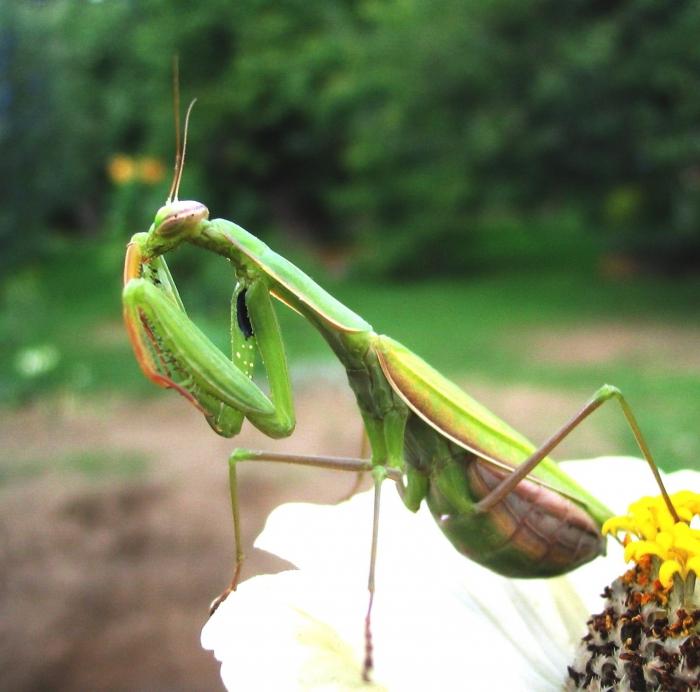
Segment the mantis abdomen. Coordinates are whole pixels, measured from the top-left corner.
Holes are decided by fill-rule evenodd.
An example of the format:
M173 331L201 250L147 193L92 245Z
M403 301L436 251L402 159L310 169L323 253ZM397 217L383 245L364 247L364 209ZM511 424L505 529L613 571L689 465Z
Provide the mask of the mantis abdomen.
M441 530L460 553L498 573L509 577L532 578L553 576L568 572L605 552L605 544L598 525L591 516L569 498L542 485L526 479L497 504L486 512L477 511L476 504L496 488L509 472L439 436L414 415L407 423L407 462L427 476L427 504Z

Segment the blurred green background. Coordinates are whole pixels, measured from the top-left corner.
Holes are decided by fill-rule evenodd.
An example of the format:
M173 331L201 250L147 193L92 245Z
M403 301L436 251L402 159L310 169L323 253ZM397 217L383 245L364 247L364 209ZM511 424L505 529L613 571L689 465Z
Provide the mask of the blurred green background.
M119 298L124 247L132 232L146 230L167 193L174 149L170 58L179 54L183 103L195 97L181 197L201 200L217 216L237 221L296 263L379 330L404 342L538 440L554 430L603 382L616 383L628 396L663 468L699 467L700 339L700 6L695 2L543 0L254 0L184 3L161 0L9 0L0 6L0 404L4 452L0 457L0 492L6 508L45 487L47 507L56 487L72 487L68 505L84 493L100 493L99 508L110 503L111 491L150 484L158 453L113 437L148 439L150 411L162 423L159 447L172 456L169 435L191 411L143 379L122 330ZM219 262L183 248L171 260L172 271L197 322L225 348L232 277ZM292 371L312 422L325 392L346 391L324 344L301 320L280 310ZM611 407L563 450L571 457L636 451L619 413ZM68 669L59 651L38 677L28 673L15 682L29 688ZM161 661L137 681L189 688L185 669L163 679ZM356 429L356 420L322 420L325 426ZM200 448L212 434L203 426L194 428ZM118 677L101 680L109 688L131 687ZM23 551L6 540L5 560ZM192 481L186 462L172 475ZM66 675L65 689L85 679ZM223 577L199 600L213 597Z

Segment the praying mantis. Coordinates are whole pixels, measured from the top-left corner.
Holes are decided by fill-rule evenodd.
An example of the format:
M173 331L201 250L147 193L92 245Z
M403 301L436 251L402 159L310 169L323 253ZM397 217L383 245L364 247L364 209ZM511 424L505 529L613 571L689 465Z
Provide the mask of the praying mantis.
M671 514L678 519L629 404L617 388L606 384L568 421L538 448L400 343L381 333L319 286L304 272L235 223L222 219L210 220L207 206L197 201L180 201L177 197L183 170L190 105L185 122L185 138L176 160L176 171L166 203L157 212L148 232L135 234L128 243L124 269L123 305L126 328L137 360L146 377L161 387L175 389L202 413L213 430L226 438L237 435L245 418L269 438L291 436L295 426L293 398L283 340L273 305L273 298L317 329L346 371L371 449L369 459L297 455L236 449L228 460L236 553L234 572L229 588L212 604L212 611L236 588L244 558L241 545L237 471L239 463L252 461L285 462L372 475L375 496L368 585L369 603L365 619L366 653L362 675L368 680L372 666L371 620L382 486L385 479L394 482L406 507L414 513L425 500L439 528L460 553L498 573L511 577L547 577L565 573L606 552L600 525L612 515L605 506L561 471L548 454L575 428L606 401L617 400L645 459L652 469ZM231 357L222 354L187 316L164 256L185 242L221 256L231 264L236 279L231 306ZM252 379L257 356L261 359L270 392L266 393Z

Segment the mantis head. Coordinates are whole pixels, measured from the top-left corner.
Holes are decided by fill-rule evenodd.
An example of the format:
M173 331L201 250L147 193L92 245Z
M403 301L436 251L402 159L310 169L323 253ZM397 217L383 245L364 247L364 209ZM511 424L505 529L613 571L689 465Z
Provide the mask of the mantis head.
M163 239L174 240L185 239L197 234L201 222L208 219L209 211L205 205L199 202L190 200L176 200L168 202L157 211L152 227L151 232Z

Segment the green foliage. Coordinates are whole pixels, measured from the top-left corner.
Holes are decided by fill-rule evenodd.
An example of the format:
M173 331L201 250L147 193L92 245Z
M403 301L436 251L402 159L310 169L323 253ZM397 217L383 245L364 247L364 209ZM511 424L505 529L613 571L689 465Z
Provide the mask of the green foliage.
M697 261L700 256L700 180L696 166L700 147L700 99L693 85L700 71L700 5L688 2L662 4L645 1L606 4L585 2L483 0L405 0L372 4L371 29L358 52L356 72L368 74L347 96L352 108L352 146L345 152L353 183L341 195L347 215L363 219L364 229L381 229L377 256L392 269L419 271L429 258L431 268L463 270L466 263L481 264L485 242L495 234L503 238L503 258L519 258L518 245L522 234L541 251L552 245L543 229L575 215L579 227L599 228L599 241L655 252L655 261ZM627 200L623 210L619 203L622 190ZM573 234L568 248L577 246ZM619 213L607 216L612 206Z
M179 3L168 0L10 0L0 6L0 244L0 266L38 257L56 233L101 234L114 262L131 232L145 229L167 186L132 185L129 191L110 182L105 169L113 155L150 156L169 162L173 145L169 70L171 55L180 53L183 99L199 96L192 123L183 195L204 200L216 216L230 217L264 235L278 228L300 243L358 248L367 268L401 276L450 271L463 274L499 266L590 261L603 250L631 251L660 269L696 268L700 261L700 91L694 85L700 70L700 5L689 0L669 3L641 0L608 3L544 0L332 0L316 4L297 0Z

